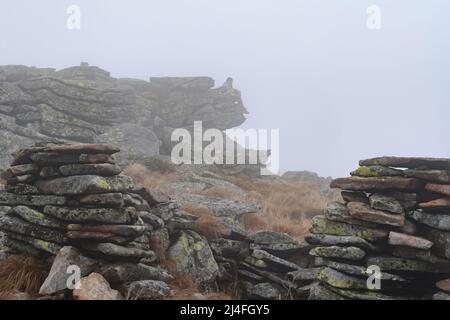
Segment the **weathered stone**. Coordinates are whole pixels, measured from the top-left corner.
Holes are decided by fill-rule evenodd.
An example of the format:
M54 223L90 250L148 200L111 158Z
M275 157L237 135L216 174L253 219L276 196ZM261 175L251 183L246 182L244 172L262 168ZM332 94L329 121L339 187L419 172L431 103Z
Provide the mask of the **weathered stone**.
M97 263L96 261L82 255L75 247L65 246L59 251L54 260L48 276L42 285L39 291L40 295L49 294L53 294L66 289L73 289L67 287L69 278L73 272L69 272L71 266L76 266L79 268L81 277L88 275L95 268ZM74 285L72 282L68 284Z
M349 211L351 216L358 219L379 224L395 226L400 226L404 225L404 214L393 214L383 211L372 209L369 205L362 203L352 202L347 204Z
M104 193L100 194L83 195L69 201L67 202L71 206L91 206L104 207L108 208L110 207L114 208L119 207L123 207L124 203L123 194L121 193Z
M450 159L442 158L436 158L414 157L379 157L370 159L362 160L358 163L362 166L380 165L389 167L412 168L426 167L432 169L450 169Z
M80 154L78 159L80 163L93 163L91 164L98 163L104 163L115 164L115 157L109 154L103 154L99 153L97 154Z
M98 272L103 275L108 282L112 284L120 284L134 281L147 280L157 280L166 282L170 282L173 278L167 270L160 268L150 266L140 263L136 264L132 263L118 263L114 264L107 264L102 266Z
M268 267L276 271L277 272L287 272L297 270L301 269L300 268L299 266L291 262L282 259L268 253L268 252L261 250L254 250L252 254L256 259L265 261Z
M410 259L413 259L429 263L441 269L450 269L450 260L443 258L438 257L429 250L425 250L419 249L403 246L393 246L390 251L391 255L395 257Z
M39 177L46 179L51 178L59 177L61 176L61 172L60 172L58 167L54 167L48 166L42 168L39 173Z
M165 282L154 280L142 280L140 281L136 281L128 283L124 286L125 294L128 299L141 299L145 300L152 299L158 299L172 295L173 293L169 286Z
M32 224L18 218L9 216L0 216L0 227L2 230L20 234L32 237L38 239L54 242L60 244L64 244L67 242L67 238L63 235L57 231L52 229L46 228Z
M356 261L361 260L366 256L365 252L359 248L353 247L327 246L329 247L318 247L314 248L310 251L310 255L322 257L327 258L331 258L344 259Z
M335 270L351 275L368 278L369 276L373 275L373 271L366 267L357 265L353 265L321 258L315 258L314 265L318 267L329 267ZM407 282L409 281L397 275L388 273L383 271L380 275L380 280L387 281Z
M14 185L9 184L5 187L7 192L19 195L23 195L38 194L39 192L36 186L29 184L21 183L17 183L19 184L12 184Z
M274 300L281 299L282 293L282 291L280 287L267 282L263 282L265 283L259 283L250 287L248 291L247 289L247 294L249 298L253 299Z
M332 300L350 300L342 296L332 291L326 286L323 284L319 283L315 283L312 287L311 285L310 294L307 300L327 300L325 301Z
M292 237L285 233L276 232L272 231L258 231L252 236L252 240L257 244L268 244L289 243L296 243L297 241L292 238Z
M357 169L349 173L353 176L366 177L372 177L393 176L402 176L404 171L400 170L394 169L384 166L376 165L372 165L374 166L361 166Z
M321 234L310 234L305 237L306 241L312 245L329 246L351 246L358 247L364 250L369 251L377 252L381 250L381 247L375 245L362 238L355 236L340 236Z
M11 239L25 243L43 252L49 253L53 255L57 254L61 248L61 246L55 243L31 237L21 234L9 232L6 232L6 235Z
M116 165L111 164L107 163L100 163L98 164L74 164L64 165L59 167L59 171L65 176L86 175L90 175L111 176L117 175L123 170Z
M307 252L311 247L305 242L300 242L298 243L285 243L263 244L251 244L249 248L256 250L263 250L276 256L284 258L288 258L293 255L300 253Z
M424 237L428 239L434 243L432 250L436 255L445 258L450 259L450 232L443 231L423 226L422 231Z
M445 211L450 209L450 198L439 198L441 199L437 199L422 203L419 203L418 207L426 211L441 211L441 210Z
M132 215L134 210L133 208L85 208L81 207L77 208L50 206L44 206L44 213L61 220L74 223L100 223L123 224L127 224L133 222L134 218Z
M325 215L327 219L331 221L347 223L348 224L360 226L372 228L376 228L378 226L374 223L373 223L356 219L351 216L349 210L346 205L338 202L332 202L327 205L325 211Z
M445 183L450 183L450 171L446 170L423 170L409 169L404 171L405 175L410 177L417 178L434 182L447 184Z
M443 194L449 196L450 196L450 185L445 185L432 183L428 183L425 187L425 190L432 192Z
M153 259L155 256L154 252L148 250L144 250L136 248L131 248L111 243L81 243L82 248L92 253L100 256L105 258L126 259L139 260L143 258L149 258Z
M77 154L64 154L53 152L39 152L32 154L30 157L33 162L38 164L41 166L48 166L66 164L75 164L79 162L79 155Z
M413 191L421 189L424 183L417 179L412 178L394 177L349 177L345 178L339 178L334 180L330 183L331 188L338 188L346 190L359 191L378 191L394 189L394 190L409 191Z
M19 176L31 174L38 172L39 168L36 164L23 164L25 165L10 166L2 175L2 179L9 179L16 176Z
M399 246L405 246L420 249L426 250L430 249L433 245L433 243L432 242L427 240L427 239L422 238L400 233L390 231L388 241L390 245Z
M432 273L444 273L448 272L448 266L440 267L427 262L404 258L383 256L378 256L374 257L369 257L366 262L367 266L375 265L379 267L383 271L410 271Z
M79 282L78 287L73 291L73 295L76 300L122 300L123 298L117 290L113 290L108 283L100 274L96 273L91 273L89 276L81 278Z
M24 220L33 224L38 225L45 227L60 229L64 230L68 224L60 220L55 219L44 214L36 210L30 208L26 206L21 206L14 207L10 210L8 214L11 215L16 216Z
M228 239L218 239L210 242L211 248L215 254L215 256L219 255L220 256L233 258L237 258L239 254L244 253L242 252L249 253L249 244L244 242Z
M317 216L312 219L311 233L316 234L324 234L342 236L356 236L364 239L370 241L374 242L382 240L387 239L388 235L388 231L380 229L372 229L354 225L326 220L325 217Z
M310 282L316 279L318 272L322 269L320 268L307 268L303 269L289 272L287 276L287 279L296 283L300 283L303 284L307 282Z
M30 195L17 195L12 193L4 192L0 190L0 205L25 205L34 206L57 205L64 205L66 202L66 198L61 196L52 196Z
M436 287L439 289L448 293L450 293L450 279L443 279L445 280L441 280L436 283Z
M120 149L110 144L88 144L84 143L76 144L65 144L47 144L42 151L45 152L71 153L88 154L112 154L116 153L120 151Z
M342 289L368 290L375 290L367 285L367 279L363 279L358 277L348 275L340 272L328 267L324 267L321 271L318 272L317 277L318 280L330 286Z
M133 182L131 178L127 176L122 176L120 175L112 177L104 177L92 175L86 175L82 176L72 176L47 180L40 180L35 182L40 192L44 194L67 195L74 195L119 192L125 192L133 187Z
M163 228L165 224L163 220L154 214L149 212L144 211L140 211L136 213L145 223L149 224L152 228L157 229Z
M68 232L73 232L77 231L82 233L83 232L103 233L117 235L117 236L128 237L136 238L140 236L146 231L146 227L141 225L98 225L100 224L91 225L69 224L67 227Z
M170 197L168 195L161 191L156 189L152 189L145 187L140 187L142 188L137 188L132 190L132 193L138 194L140 196L151 206L155 206L160 204L169 202L170 201Z
M205 239L196 233L191 231L182 231L174 244L167 250L168 257L174 261L177 271L183 274L190 274L196 283L201 285L213 283L218 274L218 267L208 243Z
M406 297L396 296L387 295L377 291L350 290L346 289L342 289L330 286L329 285L329 290L336 294L340 295L346 299L353 300L378 300L382 301L391 300L410 300Z
M409 215L407 216L422 224L424 224L430 227L444 231L450 231L450 215L442 214L428 213L420 211L414 211L407 214Z
M367 196L364 192L360 191L348 191L344 190L340 192L343 199L346 203L351 202L356 202L369 203L369 200Z
M448 294L443 292L439 292L435 294L434 294L432 298L432 300L450 300L450 294Z
M25 183L29 183L35 181L36 177L36 176L32 174L29 174L25 175L17 176L7 179L7 183L10 184L17 184L21 183L21 184Z
M382 194L379 194L375 193L377 194L372 194L369 199L370 203L370 205L373 209L391 212L392 213L396 213L400 214L404 213L404 209L400 201L392 197L387 196Z
M22 252L33 256L41 257L43 252L42 251L37 249L31 245L27 243L20 241L7 237L3 240L5 247L9 248L18 252Z

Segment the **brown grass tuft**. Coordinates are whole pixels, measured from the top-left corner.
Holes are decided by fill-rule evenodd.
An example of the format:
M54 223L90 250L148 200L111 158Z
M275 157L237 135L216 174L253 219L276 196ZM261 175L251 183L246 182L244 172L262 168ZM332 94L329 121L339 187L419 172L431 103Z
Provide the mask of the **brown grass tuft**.
M133 178L135 186L139 188L141 187L158 188L162 188L172 181L176 180L176 176L172 173L163 173L155 171L150 170L141 164L130 164L123 172L123 174L127 175Z
M211 209L204 206L199 205L190 203L184 203L181 209L198 217L196 221L196 231L200 234L204 236L209 240L217 239L223 237L227 233L227 229L223 223L219 218L215 216Z
M6 293L25 292L33 296L37 296L41 286L48 274L48 265L40 261L36 258L28 255L13 255L0 263L0 292Z

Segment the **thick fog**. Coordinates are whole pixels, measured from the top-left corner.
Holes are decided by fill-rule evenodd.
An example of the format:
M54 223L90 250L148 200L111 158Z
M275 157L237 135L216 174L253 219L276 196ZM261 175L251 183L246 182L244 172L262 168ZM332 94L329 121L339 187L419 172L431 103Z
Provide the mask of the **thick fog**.
M450 157L450 2L446 0L302 0L129 0L125 1L97 0L0 0L0 64L21 64L45 67L64 68L85 61L108 70L115 77L183 76L204 75L213 77L219 86L229 76L233 77L235 87L242 91L244 103L250 113L243 127L261 129L280 128L280 170L312 170L322 175L343 176L355 167L358 159L381 155L416 155ZM66 11L69 5L78 5L81 10L81 29L69 30L66 24L69 16ZM381 11L381 29L368 29L366 8L376 4Z

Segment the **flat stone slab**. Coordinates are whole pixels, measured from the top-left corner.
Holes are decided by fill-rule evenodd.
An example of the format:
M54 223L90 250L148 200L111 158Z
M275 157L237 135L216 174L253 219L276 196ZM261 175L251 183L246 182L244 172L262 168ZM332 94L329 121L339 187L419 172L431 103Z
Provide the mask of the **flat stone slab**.
M55 230L35 225L15 217L6 215L0 216L0 229L11 232L16 233L34 238L52 242L59 244L63 244L67 243L67 238L61 233Z
M341 222L349 224L372 228L376 228L378 226L374 223L368 222L356 219L351 216L349 210L346 205L339 202L332 202L327 205L325 211L325 215L328 220L332 221Z
M367 166L380 165L389 167L410 168L414 169L415 168L425 167L431 169L450 169L450 159L446 158L439 158L417 157L397 157L385 156L383 157L379 157L363 160L358 163L362 166Z
M256 259L265 261L268 265L269 267L271 266L277 270L279 272L287 272L297 270L301 269L300 268L299 266L289 261L282 259L262 250L254 250L252 254Z
M46 206L44 208L45 214L64 221L75 223L99 223L122 224L129 224L132 220L132 216L133 210L130 208L85 208L81 207L77 208L68 207Z
M388 235L388 231L381 229L374 229L338 222L328 220L322 216L317 216L312 219L312 223L311 227L310 232L314 234L324 234L340 236L356 236L372 242L375 242L387 239Z
M102 225L98 224L94 225L70 224L66 227L68 231L89 232L101 233L112 234L119 236L128 237L138 238L140 236L146 231L146 227L141 225Z
M343 259L356 261L361 260L365 257L365 253L361 248L355 247L327 246L329 247L318 247L311 249L310 254L312 256L328 258Z
M114 146L105 144L86 144L49 144L37 145L26 148L23 148L13 153L13 159L12 166L16 165L29 163L31 161L30 156L36 153L41 152L67 153L88 154L108 154L108 155L116 153L120 151L120 149Z
M136 281L129 283L124 286L128 297L132 299L142 299L146 300L151 299L160 299L169 296L173 294L173 292L170 288L165 282L154 280L143 280L139 281Z
M367 195L364 192L360 191L348 191L344 190L340 192L343 199L346 203L349 202L358 202L369 203L369 199Z
M22 243L25 243L33 247L38 250L54 255L56 255L61 248L62 247L58 244L40 239L38 239L21 234L9 232L6 232L6 235L11 239L18 241Z
M409 215L407 216L422 224L426 225L430 227L444 231L450 231L450 215L446 214L440 214L432 213L432 214L420 211L414 211L407 214Z
M130 282L134 281L145 280L157 280L166 282L170 282L174 277L166 270L162 268L149 266L141 263L115 263L113 264L107 264L101 267L98 272L111 284L121 284Z
M16 206L11 209L8 213L8 215L16 216L30 223L46 227L64 230L68 224L60 220L55 219L40 212L36 210L30 208L26 206L20 205L21 206Z
M450 185L437 184L433 183L429 183L425 185L425 190L432 192L438 193L450 196Z
M154 252L140 249L127 247L111 243L83 243L82 248L91 252L92 253L96 253L106 258L111 258L139 260L145 258L154 258L155 256Z
M31 184L21 183L17 183L19 184L9 184L7 185L5 190L10 193L12 193L18 195L27 195L38 194L39 192L36 186L35 186Z
M89 175L112 176L118 175L122 170L119 166L107 163L100 163L98 164L71 164L60 166L59 170L63 176Z
M12 193L4 192L0 191L0 205L11 205L9 206L18 205L38 206L53 205L66 205L66 198L62 196L58 196L44 195L46 196L38 195L17 195Z
M130 177L126 176L103 177L94 175L84 175L82 176L74 176L58 178L47 180L42 180L36 181L36 185L41 193L45 194L64 195L74 195L119 192L125 192L133 188L133 181Z
M450 183L450 171L448 170L423 170L409 169L404 171L404 172L406 176L421 179L439 183Z
M110 207L114 208L119 207L124 207L124 198L122 193L103 193L101 194L97 194L83 195L73 198L68 201L68 205L73 206L88 206L105 207L109 208Z
M305 236L305 240L312 245L327 246L353 246L358 247L363 249L363 250L376 252L381 250L381 248L373 244L362 238L354 236L340 236L321 234L310 234Z
M396 257L380 256L370 257L366 260L366 265L369 266L374 265L379 267L383 271L410 271L432 273L448 273L448 266L439 267L427 262L410 259Z
M436 283L436 287L439 289L448 293L450 293L450 279L443 279L445 280L441 280Z
M434 243L432 250L437 256L445 258L450 260L450 232L443 231L423 226L422 230L424 238L425 237Z
M2 179L6 179L5 180L9 179L13 177L25 175L29 174L33 174L37 172L38 172L39 168L40 167L35 164L23 164L25 165L10 166L2 175Z
M422 189L424 182L414 178L392 177L348 177L335 179L330 184L331 188L339 188L344 190L361 191L378 191L394 189L395 190L409 191L413 191Z
M422 203L419 203L418 206L425 211L430 211L449 210L450 208L450 198L439 198L441 199L437 199Z
M367 204L355 202L352 202L347 204L350 214L353 217L362 220L379 224L394 226L403 226L405 218L403 214L394 214L387 212L373 209L369 206Z
M345 263L322 258L315 258L314 265L318 267L329 267L335 270L351 275L362 277L368 277L373 274L368 268L363 266L357 265L353 265ZM405 282L409 281L397 275L388 273L383 271L380 275L381 280L390 281Z
M384 166L376 165L372 165L374 166L361 166L355 170L350 173L352 176L367 177L372 177L393 176L403 176L403 172L404 171L391 168Z
M433 242L423 238L409 235L395 232L391 231L389 234L388 242L390 245L399 246L405 246L419 249L426 250L430 249L433 245Z
M401 202L393 197L391 197L386 195L375 193L376 194L372 194L369 198L370 207L377 210L386 211L393 213L396 213L401 214L405 211Z

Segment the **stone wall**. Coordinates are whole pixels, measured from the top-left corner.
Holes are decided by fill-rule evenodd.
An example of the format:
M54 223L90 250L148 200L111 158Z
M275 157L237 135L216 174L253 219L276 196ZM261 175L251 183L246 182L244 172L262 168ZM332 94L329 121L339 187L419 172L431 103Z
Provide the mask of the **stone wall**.
M231 78L221 87L214 88L214 80L208 77L160 78L152 78L148 81L133 79L119 79L111 77L108 71L82 63L79 67L72 67L58 71L54 69L22 66L0 66L0 134L2 138L0 142L0 169L5 169L12 159L10 155L13 151L37 142L113 143L123 150L116 160L121 164L156 154L169 154L171 133L174 128L192 128L194 120L202 120L204 128L217 128L222 130L238 126L244 122L246 111L242 103L240 92L232 87Z

